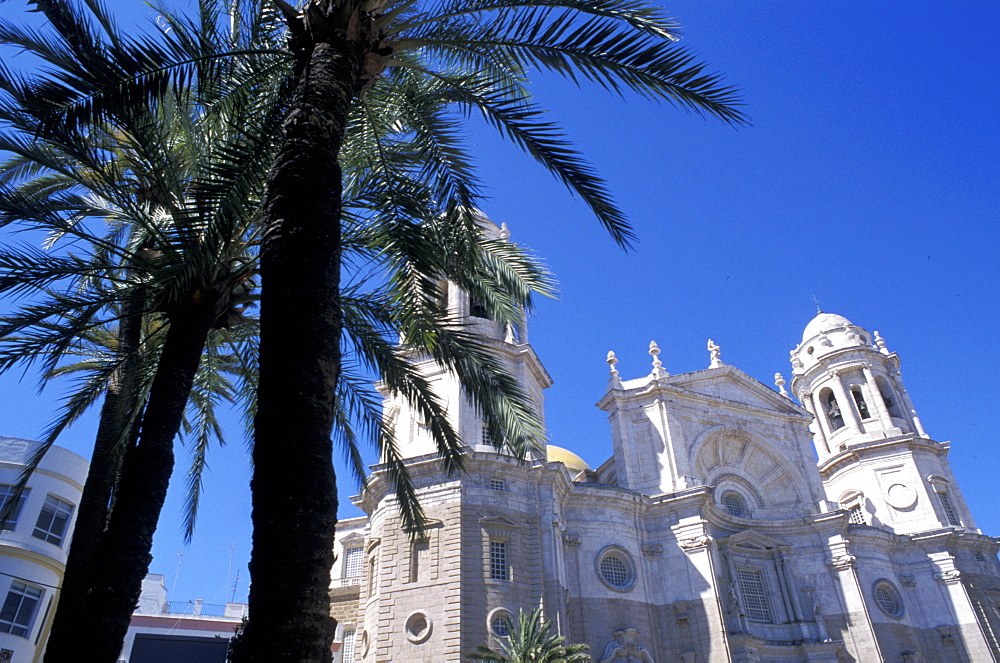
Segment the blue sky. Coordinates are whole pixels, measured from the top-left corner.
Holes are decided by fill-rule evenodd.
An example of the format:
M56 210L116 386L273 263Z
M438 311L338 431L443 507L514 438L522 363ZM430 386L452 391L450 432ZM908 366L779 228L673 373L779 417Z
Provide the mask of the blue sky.
M722 359L770 386L776 371L789 375L788 355L816 310L812 300L870 330L877 329L901 358L903 379L931 437L953 441L950 460L979 526L986 534L1000 535L993 472L1000 464L1000 395L997 272L1000 130L1000 51L994 37L1000 26L1000 4L987 2L685 2L667 5L685 27L684 43L741 89L754 126L736 129L660 104L618 98L590 87L580 90L547 75L537 79L536 94L608 181L641 239L632 253L619 251L583 206L535 165L475 123L469 129L491 197L483 210L546 260L561 282L560 301L541 301L531 322L531 341L556 383L547 395L546 415L552 442L573 449L595 467L612 453L606 415L593 407L607 384L606 352L616 351L623 379L648 374L648 341L658 341L666 370L677 374L708 367L707 338L722 346ZM221 602L231 596L230 555L240 575L235 597L245 598L249 549L249 471L240 429L233 425L230 445L215 454L194 544L183 546L180 526L184 451L179 452L175 483L157 534L151 571L166 574L175 598ZM38 398L31 375L0 380L2 434L35 438L51 415L51 398ZM62 444L86 456L94 425L87 422L66 434ZM353 486L342 471L343 517L358 514L346 503Z

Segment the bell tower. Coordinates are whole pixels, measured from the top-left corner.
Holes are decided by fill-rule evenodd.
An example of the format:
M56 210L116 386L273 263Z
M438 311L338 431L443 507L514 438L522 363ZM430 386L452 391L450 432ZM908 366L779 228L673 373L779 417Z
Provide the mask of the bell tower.
M540 418L543 414L543 390L552 385L552 380L528 341L528 326L524 318L517 326L503 325L490 318L487 309L452 282L443 280L440 284L441 295L448 317L464 330L478 334L481 342L507 369L518 381ZM429 357L414 357L413 364L428 382L447 410L450 422L467 446L480 451L497 451L497 446L484 426L482 416L464 394L456 376ZM379 382L377 387L383 396L383 410L386 423L393 428L402 457L409 458L438 453L427 424L403 397L390 395ZM482 213L476 212L484 237L509 241L510 232L505 224L498 226Z
M954 479L947 458L950 443L933 441L925 431L902 380L898 355L889 351L878 331L872 334L839 315L821 312L806 326L801 343L790 353L793 370L792 392L814 417L811 427L821 476L829 499L849 511L851 522L890 528L897 533L915 533L950 527L975 530L975 526Z
M828 313L819 313L805 328L801 344L790 354L793 370L792 391L815 418L814 440L820 460L842 451L855 444L910 434L924 438L926 434L902 382L898 355L889 352L883 339L875 332L874 337L842 316Z

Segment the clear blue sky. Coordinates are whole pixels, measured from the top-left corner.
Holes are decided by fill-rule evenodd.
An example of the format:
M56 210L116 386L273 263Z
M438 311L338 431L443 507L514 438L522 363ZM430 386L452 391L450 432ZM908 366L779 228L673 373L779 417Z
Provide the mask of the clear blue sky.
M531 324L532 342L556 383L545 401L551 441L574 450L595 467L612 453L605 414L593 407L607 384L606 351L616 351L623 379L649 373L648 342L658 341L666 370L678 373L706 368L708 337L723 347L722 359L770 386L776 371L789 375L788 355L816 310L810 299L870 330L877 329L902 359L903 378L931 437L953 441L950 459L981 530L1000 536L994 472L1000 464L997 271L1000 131L1000 46L1000 2L685 2L668 5L685 27L685 43L742 89L753 126L737 130L662 105L619 99L589 88L581 91L551 78L538 79L537 95L604 175L634 224L641 242L631 254L619 251L582 206L535 165L476 126L470 130L492 198L484 211L545 258L561 282L561 300L541 302ZM194 545L182 545L180 520L184 454L181 450L174 484L156 539L152 571L166 574L172 587L180 550L184 555L173 599L227 600L229 547L234 545L233 572L241 572L236 599L245 598L249 544L249 473L239 428L233 425L230 446L211 456L212 471ZM30 375L21 383L9 376L0 383L3 434L36 437L50 416L51 401L37 397ZM67 433L62 444L87 455L94 428L85 424ZM359 513L346 504L353 487L343 472L343 517Z

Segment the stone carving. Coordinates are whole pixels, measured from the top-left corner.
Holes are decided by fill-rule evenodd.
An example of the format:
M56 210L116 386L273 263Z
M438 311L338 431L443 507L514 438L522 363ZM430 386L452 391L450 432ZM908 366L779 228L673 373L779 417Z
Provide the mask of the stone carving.
M652 376L658 379L664 377L668 377L670 374L663 369L661 360L659 358L661 351L655 341L650 341L649 350L649 354L654 358L652 363L653 367Z
M638 630L633 628L620 629L614 633L614 640L608 644L601 659L601 663L611 663L620 659L627 661L641 661L647 663L654 663L654 659L645 647L638 642Z
M843 553L845 554L838 555L832 558L827 561L828 566L836 570L842 570L853 567L857 557L849 553Z
M611 378L615 379L619 377L619 372L616 367L618 360L614 351L608 351L606 361L609 365Z
M785 388L786 381L780 372L776 372L774 376L775 381L774 383L778 388L781 395L786 397L790 396Z
M711 543L712 539L707 535L702 534L693 537L681 539L678 544L686 551L692 551L706 547Z
M961 578L961 572L957 569L950 569L934 573L934 579L945 584L951 584L959 582Z
M724 365L720 358L721 352L721 347L714 343L712 339L709 339L707 343L707 348L710 354L710 364L709 368L718 368Z
M912 650L904 650L901 654L902 660L906 663L917 663L923 659L921 652Z
M646 555L650 556L661 555L663 554L663 546L660 544L644 544L642 547L642 552Z
M898 578L901 584L905 587L915 587L916 583L914 576L905 574L899 574Z
M563 537L562 537L564 544L575 547L580 546L582 542L581 538L579 534L571 533L568 532L563 534Z
M886 347L886 343L878 331L874 331L875 345L880 353L887 355L890 354Z

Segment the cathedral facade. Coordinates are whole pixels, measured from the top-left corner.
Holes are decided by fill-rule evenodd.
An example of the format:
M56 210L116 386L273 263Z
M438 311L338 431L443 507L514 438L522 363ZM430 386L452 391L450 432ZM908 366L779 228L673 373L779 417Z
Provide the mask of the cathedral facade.
M992 661L1000 659L1000 570L997 539L979 533L949 466L948 444L933 440L924 429L900 377L900 361L880 337L838 315L821 313L809 323L791 357L791 384L777 376L774 389L723 363L711 341L709 369L676 375L666 373L652 344L650 374L630 379L620 376L613 353L608 356L610 379L598 406L609 415L611 456L595 469L570 451L549 445L546 458L521 463L495 447L453 377L429 361L418 365L448 405L453 422L468 445L466 472L451 476L442 469L423 421L403 400L386 395L385 414L401 445L430 524L420 539L407 535L401 524L391 483L378 465L358 503L368 516L340 523L330 600L338 624L338 661L460 661L479 644L494 644L506 635L504 616L540 607L569 641L588 643L595 661L697 662L702 661ZM550 378L528 341L527 328L503 329L478 313L464 292L449 286L449 312L479 329L522 385L540 413Z

